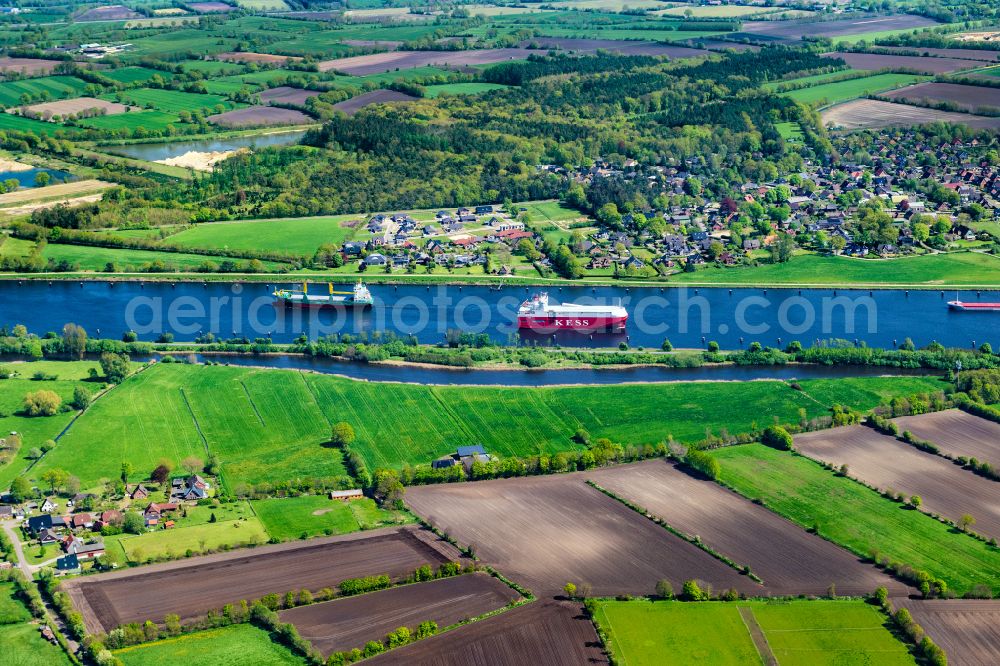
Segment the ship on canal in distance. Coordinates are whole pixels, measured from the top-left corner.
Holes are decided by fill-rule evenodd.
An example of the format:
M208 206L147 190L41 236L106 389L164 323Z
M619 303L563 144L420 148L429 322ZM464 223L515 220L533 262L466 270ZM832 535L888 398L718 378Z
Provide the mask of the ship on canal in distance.
M308 294L308 283L303 283L303 291L298 291L287 289L276 290L273 294L277 302L287 307L324 308L335 307L353 307L362 308L371 306L374 300L368 288L359 280L354 286L352 291L334 291L332 283L328 284L328 294Z

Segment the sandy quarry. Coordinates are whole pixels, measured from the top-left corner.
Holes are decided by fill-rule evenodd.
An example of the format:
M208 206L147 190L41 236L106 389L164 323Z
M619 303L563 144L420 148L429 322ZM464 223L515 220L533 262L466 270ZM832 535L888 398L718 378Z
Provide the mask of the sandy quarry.
M212 171L217 163L245 149L240 150L218 151L201 152L197 151L190 151L178 156L156 161L158 163L185 168L189 168L201 171Z

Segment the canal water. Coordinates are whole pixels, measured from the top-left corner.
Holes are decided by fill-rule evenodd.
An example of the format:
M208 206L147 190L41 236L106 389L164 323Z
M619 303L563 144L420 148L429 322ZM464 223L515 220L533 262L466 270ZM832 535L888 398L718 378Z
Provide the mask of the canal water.
M100 151L148 161L157 161L173 158L189 152L222 152L243 148L296 144L304 135L306 131L290 131L246 136L161 143L147 143L99 147Z
M467 286L370 285L376 306L364 309L300 310L276 306L271 294L277 287L297 287L291 284L58 281L0 280L0 325L25 324L31 332L57 331L68 321L84 326L92 336L117 338L125 331L134 329L142 340L154 340L162 333L172 333L176 341L190 341L209 331L217 337L270 337L276 342L290 342L303 332L312 338L329 334L350 335L357 341L390 331L399 336L414 335L421 343L440 343L454 330L487 334L494 342L603 348L625 342L631 347L658 348L666 337L678 348L704 348L711 340L728 349L743 348L755 340L765 345L782 345L797 339L806 346L834 339L889 348L909 337L920 347L936 340L944 345L966 348L986 342L1000 348L1000 312L961 312L948 309L948 300L1000 302L1000 292L896 290L779 289L567 287L549 289L550 301L586 304L622 304L631 315L623 333L520 333L516 326L517 305L540 288ZM325 286L312 285L311 293L324 293ZM337 287L349 291L350 283Z

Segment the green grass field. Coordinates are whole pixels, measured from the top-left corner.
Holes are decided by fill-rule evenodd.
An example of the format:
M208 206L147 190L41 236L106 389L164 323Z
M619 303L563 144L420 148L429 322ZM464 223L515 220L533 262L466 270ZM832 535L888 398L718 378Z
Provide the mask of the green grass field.
M48 135L60 130L72 132L73 128L67 128L59 124L31 119L7 113L0 113L0 130L11 130L23 132L31 132L41 135Z
M762 602L747 604L763 631L771 649L781 666L839 666L845 664L878 664L882 666L903 666L916 664L905 645L895 638L887 626L889 619L872 605L858 601L814 600L816 601Z
M48 666L68 666L72 663L60 647L52 645L41 636L37 625L29 623L21 623L12 625L0 626L0 646L3 646L3 662L5 666L37 666L41 664Z
M83 271L102 271L110 261L117 266L119 271L139 270L143 265L156 261L160 261L169 266L190 270L195 269L207 261L212 261L217 264L228 258L173 252L160 252L152 250L140 250L72 245L50 244L43 250L42 257L58 261L65 260L76 265ZM276 268L281 264L273 262L263 262L267 267ZM240 262L239 258L231 261Z
M500 84L469 82L467 83L452 83L426 86L426 91L427 97L435 98L442 94L465 95L473 95L491 91L504 89L508 87Z
M888 259L862 259L838 256L807 254L796 255L788 262L781 264L766 263L755 267L718 268L711 266L692 273L679 273L670 277L671 282L715 284L809 284L822 285L855 284L958 285L1000 285L1000 258L982 253L964 252L962 253L919 255Z
M698 603L661 601L600 601L594 619L608 636L609 647L617 662L633 666L703 663L740 665L764 663L753 641L741 612L750 614L760 626L771 650L781 666L815 666L852 664L911 665L915 663L906 646L897 640L886 626L887 618L874 607L861 601L799 600L795 601L705 602Z
M216 249L265 249L272 251L311 256L322 245L328 243L339 244L354 237L355 230L343 225L346 221L364 219L362 215L339 215L334 216L307 218L294 218L199 224L170 237L169 242L177 246ZM360 232L363 236L368 234L362 226Z
M250 503L270 536L284 541L305 537L311 537L323 534L340 534L409 522L413 520L402 513L382 510L369 498L348 501L332 500L324 495L255 500Z
M783 122L781 123L776 123L775 127L781 137L787 141L796 142L800 142L804 140L804 134L800 125L795 122Z
M851 75L858 77L863 77L867 72L860 70L845 69L836 71L784 80L767 83L761 87L767 90L773 90L787 84L804 85L808 87L826 83L831 79L835 79Z
M117 130L121 129L134 130L140 127L149 130L161 130L170 125L181 125L179 117L175 114L152 110L145 110L83 119L77 121L81 126L103 130Z
M43 95L48 95L48 99L58 99L77 96L81 95L86 87L86 82L73 76L58 75L52 76L11 81L0 83L0 106L7 107L21 104L22 95L27 95L31 97L33 102L44 101Z
M599 603L594 620L608 635L608 647L618 663L634 666L682 665L700 663L722 666L742 666L762 663L749 633L745 627L735 604L630 601L632 602L608 601Z
M245 66L236 63L214 60L185 60L180 63L186 70L197 71L210 76L224 76L236 74L246 71Z
M803 104L834 104L871 94L927 80L931 77L917 75L888 73L873 76L828 83L782 93L783 95Z
M0 625L5 625L16 624L30 621L31 617L30 613L21 601L15 597L16 589L14 583L0 583Z
M163 456L177 463L188 455L220 457L227 485L345 474L340 452L325 446L331 422L350 422L358 433L354 447L371 468L427 463L463 444L480 443L501 456L564 451L579 447L570 438L579 426L586 427L595 438L606 436L625 443L657 443L672 435L680 441L701 440L709 429L718 434L723 427L733 434L770 424L775 416L782 422L798 422L800 408L813 418L827 410L807 393L775 381L549 388L448 387L353 381L333 376L287 371L177 365L159 365L135 375L97 402L73 424L56 449L31 470L34 477L49 467L61 467L80 477L85 487L115 476L122 460L131 460L138 474L148 474ZM940 388L941 383L928 377L844 379L827 389L831 403L861 403L868 409L893 394L908 394ZM719 410L719 404L740 404L740 410Z
M7 452L7 463L0 463L0 488L7 488L11 480L22 472L31 461L25 456L33 448L39 448L45 441L55 438L66 426L76 413L71 410L51 416L30 417L18 415L23 406L23 398L26 393L42 389L55 391L67 404L72 398L74 389L78 386L83 386L94 395L103 384L87 381L87 369L99 366L93 362L66 362L38 361L31 363L0 363L3 367L17 372L19 376L0 381L0 433L19 432L23 441L19 450ZM57 376L56 380L35 380L30 378L37 372Z
M189 666L252 666L263 664L270 666L301 666L306 663L285 647L273 642L266 631L249 624L243 624L197 632L116 651L114 655L127 666L161 666L168 663L183 663Z
M109 99L121 98L123 102L146 108L150 108L166 113L174 114L184 111L192 112L200 110L214 112L216 107L221 106L227 111L238 106L222 96L187 92L164 89L140 88L103 96Z
M126 54L128 60L136 63L144 57L150 56L161 59L171 59L181 55L191 58L234 50L240 40L235 38L214 36L210 31L196 28L182 28L129 40L134 46Z
M1000 592L1000 551L955 530L920 512L910 510L849 479L837 476L808 459L755 444L712 450L711 455L719 460L722 470L721 480L746 497L763 500L769 508L808 528L818 524L820 534L862 556L867 556L872 548L891 559L925 571L947 582L951 590L960 595L976 584L985 584L996 593Z
M165 555L176 557L183 556L188 550L197 553L227 545L237 547L253 544L261 545L267 542L268 534L259 520L254 517L244 520L223 521L188 527L179 527L168 530L164 529L137 536L119 539L119 543L129 561L139 562Z
M755 16L782 11L776 7L747 6L737 5L697 6L683 5L664 10L659 14L669 16L699 18L738 18L750 16Z
M159 76L166 81L174 77L172 73L140 66L127 66L122 68L113 69L102 72L105 76L121 83L129 84L147 81L155 76Z

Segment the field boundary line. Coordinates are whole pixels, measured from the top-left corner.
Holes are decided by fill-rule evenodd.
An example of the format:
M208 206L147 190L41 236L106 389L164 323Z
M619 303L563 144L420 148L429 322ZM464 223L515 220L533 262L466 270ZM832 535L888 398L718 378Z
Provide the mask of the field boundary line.
M328 427L332 428L333 423L329 416L322 407L317 394L316 393L313 386L306 380L304 371L300 370L298 373L304 385L305 385L317 408L327 422Z
M244 381L240 380L239 382L242 387L253 410L260 422L262 426L266 428L266 423L258 409Z
M770 646L762 629L753 613L752 609L747 606L738 606L737 609L745 628L746 627L762 661L767 666L778 666L778 662Z
M202 440L206 455L211 456L207 439L202 430L196 416L185 392L183 387L179 387L179 391L192 419L198 433Z

